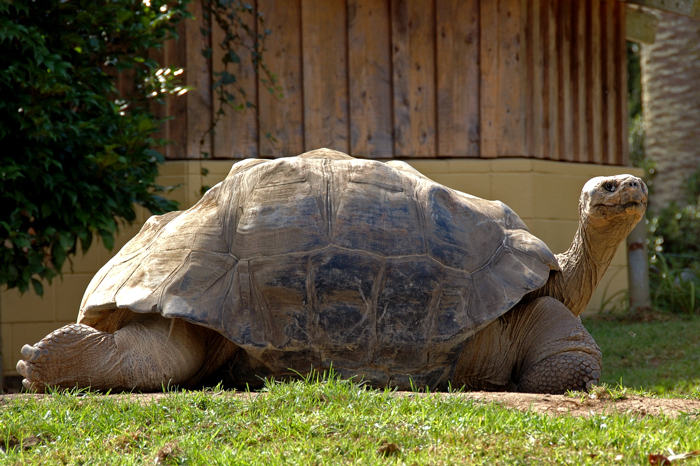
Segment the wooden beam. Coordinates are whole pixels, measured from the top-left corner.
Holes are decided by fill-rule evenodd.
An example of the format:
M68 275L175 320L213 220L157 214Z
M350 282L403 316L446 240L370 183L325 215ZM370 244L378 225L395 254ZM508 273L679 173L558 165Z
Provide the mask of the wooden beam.
M627 40L649 44L654 44L659 19L656 15L646 12L636 6L627 4L626 15L626 34Z
M662 10L673 13L696 18L700 18L700 0L626 0L630 3L654 9Z

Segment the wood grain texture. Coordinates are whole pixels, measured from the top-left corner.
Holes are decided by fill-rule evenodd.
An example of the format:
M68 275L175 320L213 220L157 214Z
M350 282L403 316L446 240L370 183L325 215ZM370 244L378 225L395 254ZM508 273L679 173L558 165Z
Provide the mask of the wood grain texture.
M346 2L342 0L302 0L301 5L304 120L304 128L305 150L325 147L349 153L349 124L347 42L347 17Z
M525 156L524 143L525 137L524 118L524 95L523 68L521 59L525 54L522 44L523 28L522 21L521 0L499 0L498 23L498 69L497 73L498 91L499 130L497 148L497 155L506 157L511 156Z
M186 153L188 158L199 158L203 157L202 153L212 154L212 140L211 135L206 133L211 129L212 117L211 60L202 55L202 51L211 46L210 37L201 35L200 28L208 28L210 24L204 17L200 2L194 2L189 5L190 12L194 15L194 19L190 21L185 21L185 37L186 49L185 53L187 73L186 78L186 84L194 88L185 94L187 102L187 111L192 114L192 118L188 118L186 130L187 136L186 145ZM204 144L199 145L202 139Z
M163 120L167 115L166 96L162 95L157 97L151 98L148 105L148 109L154 116L157 121ZM148 58L157 62L160 68L164 68L166 66L165 55L165 44L161 48L150 48L148 51ZM157 132L153 133L153 137L157 139L166 139L166 123L161 123ZM165 156L167 151L166 147L158 148L159 152Z
M571 64L573 51L571 46L573 29L571 16L572 6L570 1L559 1L557 5L557 37L559 98L558 115L559 113L558 126L559 150L557 160L574 161L573 143L573 102L572 85Z
M442 157L479 157L479 3L475 1L467 2L460 0L441 0L436 3L437 63L437 115L438 137L437 154Z
M212 145L208 139L203 149L218 158L265 157L289 156L320 147L331 147L362 157L382 158L439 157L532 157L556 160L620 165L627 162L624 33L625 7L614 0L257 0L256 5L272 33L266 44L265 63L279 78L282 97L268 93L264 77L255 78L252 68L237 67L234 72L257 107L257 113L228 115L220 124ZM194 22L188 29L181 27L181 41L167 45L165 61L185 68L184 80L197 87L183 99L168 99L167 115L173 117L162 134L175 143L167 148L168 158L200 158L198 142L211 119L211 92L202 91L201 84L211 80L223 52L216 51L211 64L200 55L204 43ZM215 30L215 42L222 32ZM248 64L242 52L243 67Z
M391 29L390 6L386 0L348 0L348 34L350 126L350 154L357 157L388 158L393 157L393 126L391 68Z
M560 155L558 127L559 123L559 81L557 45L557 33L558 27L556 19L556 0L543 0L541 11L541 22L543 42L544 63L543 70L543 152L545 158L558 159Z
M603 96L601 42L602 36L600 14L601 16L600 0L589 0L587 14L588 18L590 45L587 60L589 64L587 79L587 87L589 91L588 104L588 114L589 162L600 163L604 162L603 151L602 118L603 106L602 102Z
M614 4L614 0L602 0L601 5L600 18L602 35L601 40L602 44L601 51L602 75L601 79L603 88L602 93L602 135L603 161L606 162L615 158L615 136L616 134L615 107L617 103L616 92L617 80L615 74L617 70L615 62L616 49L614 37L615 33L613 29L612 21Z
M525 37L526 55L525 59L526 75L526 99L525 103L527 111L525 123L526 143L526 152L530 157L543 158L542 135L541 129L543 122L543 53L541 29L540 23L541 17L540 12L541 0L523 0L525 4Z
M279 78L280 93L272 93L268 91L269 83L262 82L262 75L259 84L259 96L258 113L260 121L259 146L261 157L277 157L290 156L304 152L304 140L302 67L301 48L301 0L285 0L283 6L276 0L258 0L258 11L263 14L266 26L272 33L266 43L265 61L269 67ZM272 141L265 136L269 133L277 142Z
M573 144L575 161L584 162L588 161L589 154L588 123L587 112L588 88L586 84L587 67L591 65L586 60L589 43L587 32L587 17L586 13L587 5L587 0L575 0L573 7L572 70L573 114L574 135Z
M432 157L436 155L436 107L435 70L435 0L424 1L416 0L391 0L392 33L393 94L394 98L394 152L396 157Z
M166 138L173 143L166 146L168 159L199 159L199 152L188 153L188 116L193 114L193 110L188 107L188 99L183 96L179 97L172 95L167 97L166 102L168 116L172 118L166 123ZM187 54L186 22L182 22L177 25L178 40L168 41L165 46L165 56L167 64L175 66L184 70L180 77L182 83L187 83L190 72L187 67Z
M247 108L241 112L227 106L223 109L225 114L221 115L213 136L214 142L213 158L236 159L255 157L259 156L258 141L259 143L257 112L256 108ZM216 74L225 70L236 77L236 83L230 85L228 91L235 96L232 105L236 106L245 105L246 100L256 106L258 99L258 81L255 67L252 62L250 50L245 47L238 47L234 51L240 59L240 63L229 63L225 66L222 62L223 55L230 53L219 45L224 38L225 32L213 20L212 29L212 55L213 83L219 79ZM258 24L254 15L239 13L243 21L256 33ZM248 47L252 47L253 39L241 31L244 43ZM213 93L214 119L219 107L216 93ZM233 87L241 89L245 92L245 96L233 89ZM255 9L255 1L250 3Z
M624 166L630 165L630 160L628 142L628 106L627 63L626 40L627 35L626 28L626 15L628 10L624 4L618 3L616 5L615 24L619 25L616 29L617 35L616 59L618 86L618 99L616 117L618 121L618 136L619 144L618 157L613 163Z
M499 113L498 106L498 2L491 0L480 0L480 134L480 158L494 158L498 156Z

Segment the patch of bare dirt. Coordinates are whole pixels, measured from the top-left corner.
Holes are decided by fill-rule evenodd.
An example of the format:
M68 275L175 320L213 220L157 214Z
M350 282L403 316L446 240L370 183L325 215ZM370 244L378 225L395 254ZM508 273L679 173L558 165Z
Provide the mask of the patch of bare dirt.
M499 403L505 407L557 416L562 415L581 416L585 417L598 414L611 414L615 413L648 416L664 415L674 417L685 414L700 416L700 400L688 399L673 399L641 397L632 395L614 399L606 395L586 394L579 396L536 394L504 392L473 392L452 394L446 393L428 394L409 392L396 392L396 396L411 397L433 396L448 397L459 397L481 403ZM163 393L154 393L150 394L117 394L105 396L126 398L141 403L149 403L170 395ZM23 393L0 395L0 409L16 399L35 397L39 398L51 395ZM226 392L217 396L245 397L265 396L264 393Z
M470 392L450 396L462 396L468 399L486 403L496 402L510 408L554 415L590 416L597 414L611 414L615 413L648 416L663 415L676 417L682 414L700 415L700 400L682 399L668 399L631 396L616 399L588 394L583 394L579 397L573 397L566 395L557 395L499 392Z

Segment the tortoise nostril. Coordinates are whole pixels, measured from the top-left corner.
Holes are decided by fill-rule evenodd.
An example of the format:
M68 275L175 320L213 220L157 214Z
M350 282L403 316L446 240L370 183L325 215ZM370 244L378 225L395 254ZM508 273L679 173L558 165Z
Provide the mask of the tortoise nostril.
M639 183L635 181L633 181L629 183L629 186L632 188L637 188L639 187Z

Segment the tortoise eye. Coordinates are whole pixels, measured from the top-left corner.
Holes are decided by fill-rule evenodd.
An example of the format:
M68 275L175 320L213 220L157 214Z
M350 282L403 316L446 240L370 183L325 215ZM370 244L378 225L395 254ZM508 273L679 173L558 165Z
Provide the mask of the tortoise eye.
M609 182L606 182L604 186L606 190L610 192L614 192L616 191L616 187L613 183Z

